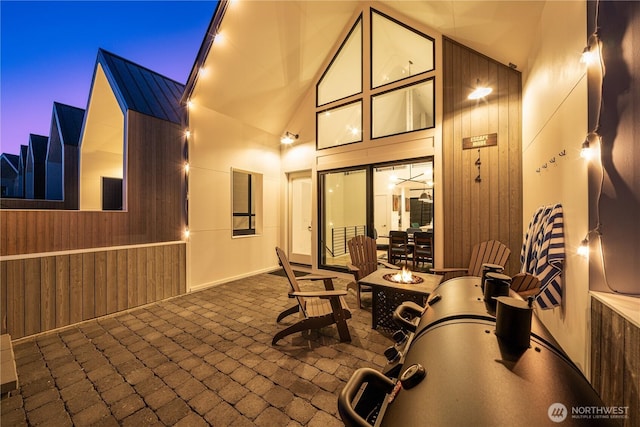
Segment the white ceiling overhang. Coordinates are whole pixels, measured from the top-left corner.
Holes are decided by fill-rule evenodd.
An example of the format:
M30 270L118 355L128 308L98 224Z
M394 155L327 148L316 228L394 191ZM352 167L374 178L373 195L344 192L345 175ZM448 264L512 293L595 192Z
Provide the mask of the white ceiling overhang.
M219 38L212 44L204 62L206 73L187 85L187 93L193 93L204 106L275 135L280 135L307 93L315 89L316 80L322 72L328 57L342 40L363 7L380 4L429 27L487 56L505 64L514 63L521 70L526 69L527 59L538 30L538 21L544 7L545 1L385 1L378 3L351 1L239 1L229 2L219 23ZM192 74L201 66L197 60Z

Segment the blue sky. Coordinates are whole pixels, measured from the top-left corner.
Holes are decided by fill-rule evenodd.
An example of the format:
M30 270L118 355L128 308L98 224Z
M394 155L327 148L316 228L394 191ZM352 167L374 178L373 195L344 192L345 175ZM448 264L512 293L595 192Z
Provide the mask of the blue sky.
M29 133L49 136L51 116L54 101L86 109L90 86L98 48L102 48L182 83L185 83L216 7L216 1L161 1L155 0L137 1L0 1L0 152L18 154L20 144L28 145Z

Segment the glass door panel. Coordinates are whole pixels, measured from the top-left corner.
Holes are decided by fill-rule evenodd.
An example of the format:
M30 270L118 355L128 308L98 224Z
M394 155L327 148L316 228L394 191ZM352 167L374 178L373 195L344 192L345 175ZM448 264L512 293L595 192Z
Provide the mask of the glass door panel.
M312 229L311 217L312 209L311 177L310 172L289 175L290 195L290 225L289 223L291 240L289 258L291 262L302 264L311 265Z
M319 174L321 205L319 242L320 246L319 255L319 264L321 268L344 269L350 259L347 250L347 241L356 235L367 235L367 168L325 172Z
M415 231L433 231L433 162L430 158L425 160L373 166L373 192L374 202L373 223L376 229L373 235L377 234L377 243L379 251L383 251L388 245L389 231L408 231L410 238ZM385 256L384 252L380 252L380 256Z

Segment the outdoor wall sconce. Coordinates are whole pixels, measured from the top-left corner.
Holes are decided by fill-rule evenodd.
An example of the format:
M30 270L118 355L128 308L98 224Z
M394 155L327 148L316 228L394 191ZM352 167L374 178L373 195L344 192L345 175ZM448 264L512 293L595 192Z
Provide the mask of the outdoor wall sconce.
M468 99L473 100L477 100L485 97L491 93L493 88L489 87L483 86L480 85L480 81L478 78L476 88L470 95L469 93Z
M280 140L282 144L286 144L287 145L291 144L296 140L297 140L299 136L298 134L294 134L288 131L286 131Z

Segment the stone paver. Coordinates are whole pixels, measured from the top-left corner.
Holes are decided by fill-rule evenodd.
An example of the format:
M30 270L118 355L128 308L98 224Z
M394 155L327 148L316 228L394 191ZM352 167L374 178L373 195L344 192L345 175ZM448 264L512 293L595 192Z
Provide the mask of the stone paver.
M342 425L337 409L337 396L355 369L364 365L379 370L385 362L381 351L392 342L389 338L371 330L369 310L357 310L353 292L346 299L354 311L349 323L354 343L340 343L334 326L307 334L293 334L271 347L272 335L287 325L286 319L281 325L275 323L276 316L292 303L286 296L289 286L284 277L271 274L262 274L106 317L88 321L59 330L14 341L14 348L20 389L0 401L1 426L22 426L43 424L61 426L152 426L159 425L192 426L220 425L231 426L315 426L328 427ZM340 279L335 282L337 289L343 289L348 282Z

